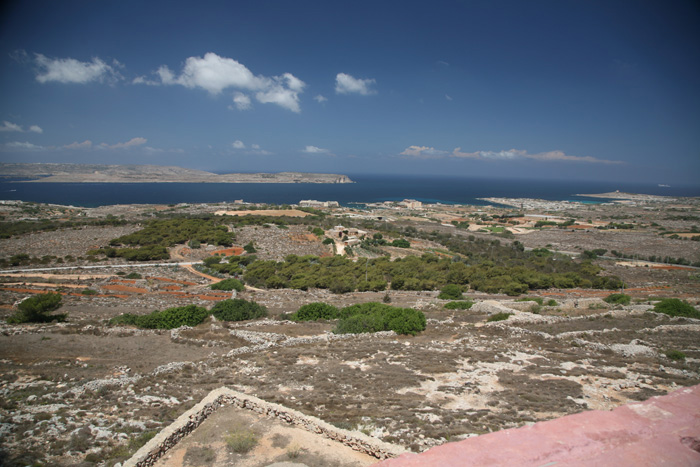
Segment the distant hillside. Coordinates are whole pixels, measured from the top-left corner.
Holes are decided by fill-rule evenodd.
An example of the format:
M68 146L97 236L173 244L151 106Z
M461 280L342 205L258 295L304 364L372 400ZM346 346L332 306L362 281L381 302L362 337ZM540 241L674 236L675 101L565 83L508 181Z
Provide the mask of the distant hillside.
M306 173L299 172L214 174L209 172L172 166L138 165L57 164L44 163L0 163L0 179L21 179L31 182L74 183L354 183L347 175L338 174Z

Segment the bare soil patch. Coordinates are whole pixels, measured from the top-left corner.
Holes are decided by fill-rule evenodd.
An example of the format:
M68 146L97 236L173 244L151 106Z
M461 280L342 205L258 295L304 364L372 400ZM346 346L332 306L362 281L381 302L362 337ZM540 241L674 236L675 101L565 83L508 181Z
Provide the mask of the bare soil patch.
M340 443L329 440L296 427L258 415L250 411L233 407L227 407L219 410L209 418L190 436L155 464L158 467L169 467L229 465L252 467L266 466L276 462L285 462L301 464L311 467L335 466L340 467L357 467L375 464L378 460L368 455L359 453ZM226 441L232 437L247 432L252 434L251 450L247 452L237 452Z

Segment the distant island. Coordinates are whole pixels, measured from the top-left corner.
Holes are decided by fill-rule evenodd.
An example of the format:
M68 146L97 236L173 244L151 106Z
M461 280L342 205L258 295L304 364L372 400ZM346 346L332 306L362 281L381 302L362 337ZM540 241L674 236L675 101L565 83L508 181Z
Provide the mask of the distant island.
M204 171L173 166L143 165L116 165L37 163L0 163L0 179L22 180L27 182L74 183L354 183L348 176L340 174L309 173L297 172L263 173L240 173L218 174Z

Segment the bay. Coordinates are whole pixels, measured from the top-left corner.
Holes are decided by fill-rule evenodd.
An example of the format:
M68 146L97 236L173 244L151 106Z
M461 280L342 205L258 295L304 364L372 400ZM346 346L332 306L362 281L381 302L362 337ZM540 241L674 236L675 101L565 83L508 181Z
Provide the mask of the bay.
M233 202L242 198L245 202L276 204L295 204L304 199L309 199L338 201L342 205L413 199L428 203L485 205L490 203L477 199L487 197L536 198L548 200L565 200L598 203L606 199L578 197L578 193L590 194L617 191L672 196L700 196L700 186L680 186L664 187L647 183L547 180L512 180L477 178L368 175L358 174L349 176L357 183L347 184L253 184L161 183L33 183L6 181L0 182L0 199L25 201L89 207L118 204L160 204Z

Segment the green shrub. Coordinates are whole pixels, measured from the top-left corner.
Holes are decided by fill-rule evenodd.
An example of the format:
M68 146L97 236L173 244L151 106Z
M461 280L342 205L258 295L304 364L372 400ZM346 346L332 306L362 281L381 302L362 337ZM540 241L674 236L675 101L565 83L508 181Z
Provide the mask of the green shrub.
M438 296L439 299L455 300L459 300L463 299L462 291L460 286L455 284L447 284L442 288L440 293Z
M628 305L632 298L628 295L620 293L616 293L607 296L603 300L609 304L620 305Z
M125 276L125 278L134 280L135 279L141 279L142 277L141 275L135 272L132 272Z
M680 351L672 349L665 352L665 354L669 359L678 361L685 360L686 356L686 354Z
M331 305L319 302L314 302L300 307L297 312L291 315L290 318L295 321L315 321L321 319L330 320L338 318L338 308Z
M391 244L391 246L403 248L410 248L410 242L405 239L395 239Z
M392 330L397 333L414 335L426 328L426 318L422 312L412 309L395 307L376 302L358 304L343 308L339 313L340 320L333 332L338 334L376 332Z
M243 247L246 252L250 254L256 253L257 250L256 249L254 246L252 241L251 241Z
M19 304L15 313L6 320L9 324L30 323L42 323L56 321L64 321L68 314L58 314L52 315L48 313L56 310L62 306L62 297L60 293L49 292L51 293L40 294L30 297L24 300Z
M83 289L81 292L82 295L94 295L98 294L98 292L92 289L86 288L87 289Z
M240 292L244 290L244 286L242 282L234 278L230 278L213 284L209 287L213 290L231 291L234 290Z
M558 304L556 300L552 299L551 299L547 301L545 305L548 306L557 306Z
M239 429L226 436L225 440L228 447L237 453L247 453L257 445L258 441L257 437L254 432L248 429Z
M224 300L219 302L211 309L211 313L218 319L224 321L240 321L253 319L267 316L267 309L264 307L254 302L241 299L232 299L228 300Z
M157 310L147 315L137 315L126 313L111 319L109 323L113 325L131 325L148 329L172 329L184 326L195 326L203 322L210 313L205 308L192 305L188 305L183 307L175 307L160 311Z
M470 308L473 306L473 302L469 301L453 301L444 305L444 308L446 309L455 310L453 309L465 310Z
M506 320L513 314L511 313L500 312L495 314L488 317L487 322L493 322Z
M654 306L654 311L658 313L663 313L672 316L679 316L700 319L700 311L699 311L686 302L675 298L671 298L667 299L663 299Z

